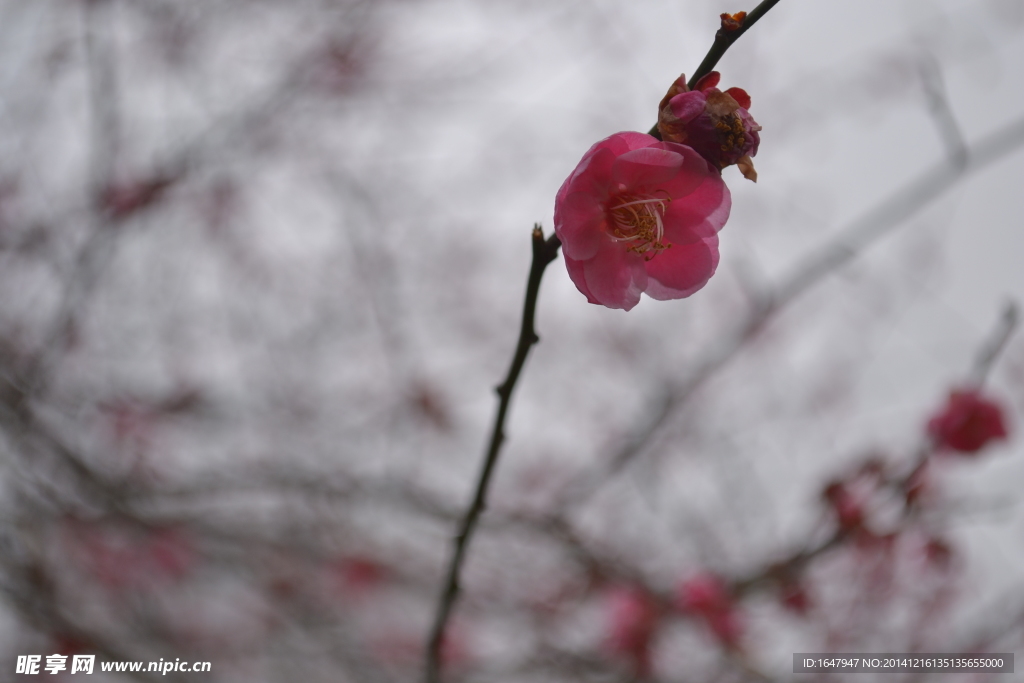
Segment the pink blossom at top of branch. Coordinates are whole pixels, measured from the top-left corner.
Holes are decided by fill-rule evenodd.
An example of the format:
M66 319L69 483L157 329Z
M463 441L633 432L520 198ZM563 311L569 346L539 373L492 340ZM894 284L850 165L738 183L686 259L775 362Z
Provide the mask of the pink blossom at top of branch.
M993 440L1006 438L1008 434L1002 410L998 403L984 396L977 390L954 390L943 408L931 418L928 424L928 431L935 439L939 448L946 451L953 451L964 454L975 454Z
M759 132L762 128L751 116L748 110L751 105L750 96L741 88L730 88L723 92L717 89L720 73L713 71L699 80L692 91L687 87L685 75L681 75L671 86L659 106L658 129L663 140L689 145L720 170L735 163L746 178L756 182L757 176L751 157L756 155L760 140Z
M685 298L702 288L714 273L719 261L717 233L728 219L732 200L718 170L689 146L657 140L650 135L621 131L593 145L557 192L554 215L556 236L560 239L570 278L591 303L628 311L638 303L642 292L658 300Z

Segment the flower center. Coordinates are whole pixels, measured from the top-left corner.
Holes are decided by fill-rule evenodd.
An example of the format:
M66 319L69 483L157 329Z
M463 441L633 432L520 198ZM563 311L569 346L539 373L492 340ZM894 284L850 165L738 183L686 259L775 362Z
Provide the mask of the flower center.
M721 144L720 148L722 152L731 152L744 147L747 143L744 127L742 122L734 113L717 119L714 124L717 131L718 131Z
M633 195L621 195L613 199L609 211L611 222L611 236L615 241L629 243L627 250L642 255L647 261L673 245L662 242L664 235L664 213L671 198L639 198Z

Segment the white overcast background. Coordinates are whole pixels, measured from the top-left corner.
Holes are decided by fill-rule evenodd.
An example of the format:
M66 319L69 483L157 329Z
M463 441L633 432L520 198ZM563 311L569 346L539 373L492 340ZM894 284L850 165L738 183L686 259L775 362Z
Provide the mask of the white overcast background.
M157 208L131 220L104 258L83 310L75 348L59 361L52 412L62 431L103 464L103 434L91 431L92 406L120 393L158 395L181 386L195 387L214 416L158 429L146 464L160 481L186 485L254 464L402 480L456 506L467 500L495 406L494 392L515 347L534 222L551 232L554 193L592 143L617 131L650 129L663 92L680 73L691 73L711 44L721 13L753 8L715 0L400 0L376 2L107 0L95 31L116 66L116 177L134 179L189 149L187 171ZM666 380L685 376L689 362L719 342L757 289L948 154L923 82L939 83L967 145L1024 115L1024 3L1019 0L783 0L718 63L723 87L744 87L762 130L755 185L727 168L733 213L721 234L722 266L706 288L685 301L644 300L629 314L587 304L558 259L549 267L540 290L535 346L516 392L492 496L494 510L544 509L558 489L583 476L640 423ZM867 452L909 458L929 415L964 376L1008 300L1024 303L1024 148L981 170L871 244L776 317L750 346L697 393L637 460L577 515L580 528L637 560L664 586L697 567L742 573L801 543L820 515L820 487ZM18 189L3 205L6 237L46 224L55 262L74 263L97 157L83 57L82 1L4 0L0 3L0 177ZM1024 607L1024 447L1024 334L1017 333L994 368L988 387L1008 409L1012 439L972 460L946 460L939 475L951 537L966 563L951 638L966 637L988 615ZM9 254L0 266L0 332L32 349L59 308L62 267L31 266ZM346 520L354 535L411 560L412 570L437 579L453 528L368 508ZM488 539L485 527L466 578L470 590L520 596L529 591L530 559ZM782 673L810 635L795 625L783 634L755 624L764 669ZM358 55L332 95L315 90L327 76L303 61L333 39ZM443 417L412 418L402 402L422 389ZM14 470L3 466L5 518L19 517ZM210 218L217 187L230 187L229 218ZM413 634L426 629L431 597L408 612ZM22 621L12 611L5 632L18 634ZM479 652L502 651L480 635Z

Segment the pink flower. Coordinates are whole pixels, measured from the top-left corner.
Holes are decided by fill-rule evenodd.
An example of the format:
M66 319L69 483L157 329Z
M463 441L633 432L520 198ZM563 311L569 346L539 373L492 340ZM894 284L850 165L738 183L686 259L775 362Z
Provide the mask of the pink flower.
M835 512L841 531L850 531L858 529L864 524L865 511L860 497L853 493L848 485L842 482L834 482L827 485L822 495Z
M761 128L748 112L751 102L749 95L741 88L731 88L723 92L715 87L721 78L719 72L711 72L697 82L694 90L687 89L685 76L681 76L670 88L659 106L658 128L663 140L689 145L720 170L735 163L746 178L756 182L757 176L751 157L756 155L760 140L758 135Z
M998 404L991 400L982 396L978 390L957 391L953 390L945 406L928 422L928 431L935 439L938 447L962 453L976 453L992 440L1007 438L1008 434L1002 410Z
M622 587L613 591L610 596L610 614L611 620L608 644L613 651L627 657L631 661L638 676L645 677L651 673L651 645L656 633L660 617L657 603L645 590L631 587Z
M678 589L677 605L682 612L701 618L719 641L726 646L734 649L738 644L744 628L733 599L722 579L711 573L700 573L683 582Z
M635 132L620 132L600 141L589 150L559 190L555 202L555 232L561 242L568 272L575 285L591 302L613 308L629 310L637 304L642 292L657 300L685 298L702 288L715 272L719 259L717 234L728 218L732 200L719 172L691 148Z
M387 579L389 571L386 567L370 558L359 556L352 556L338 559L331 563L330 570L334 577L340 593L349 598L356 598L365 596L373 589L381 585Z

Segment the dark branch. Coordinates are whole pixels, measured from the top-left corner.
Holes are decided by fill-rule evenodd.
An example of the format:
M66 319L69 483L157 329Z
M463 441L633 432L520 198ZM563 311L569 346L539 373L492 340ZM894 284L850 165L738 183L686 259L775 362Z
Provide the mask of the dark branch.
M499 398L499 404L486 454L471 503L461 521L459 530L454 540L453 549L428 642L426 657L426 683L437 683L440 679L442 650L447 623L460 591L460 573L470 540L485 506L488 487L505 437L504 428L512 393L532 345L539 341L534 325L536 303L542 276L547 266L556 256L561 243L554 235L545 240L540 225L535 225L532 235L533 259L527 286L520 334L513 359L505 380L496 388Z
M1019 309L1015 301L1011 300L1005 304L999 323L989 338L977 354L969 378L969 383L974 386L982 386L986 381L992 367L1003 351L1018 324L1020 316Z
M459 580L462 564L479 517L485 506L487 490L504 438L504 425L513 389L532 345L538 341L534 328L536 301L541 278L546 267L556 256L561 243L555 235L545 240L538 224L533 231L533 263L529 277L520 336L512 363L505 381L498 388L499 406L485 459L472 501L463 518L454 543L453 551L427 646L425 683L439 683L441 670L441 653L447 623L460 590ZM711 71L730 46L780 0L766 0L744 17L730 24L723 15L722 29L717 32L713 46L691 79L689 87L693 86L699 78ZM660 139L656 125L650 134Z
M701 78L711 72L729 48L735 42L750 28L773 7L777 4L780 0L764 0L742 20L737 28L730 30L724 26L716 34L714 42L711 48L688 82L688 87L692 89Z

